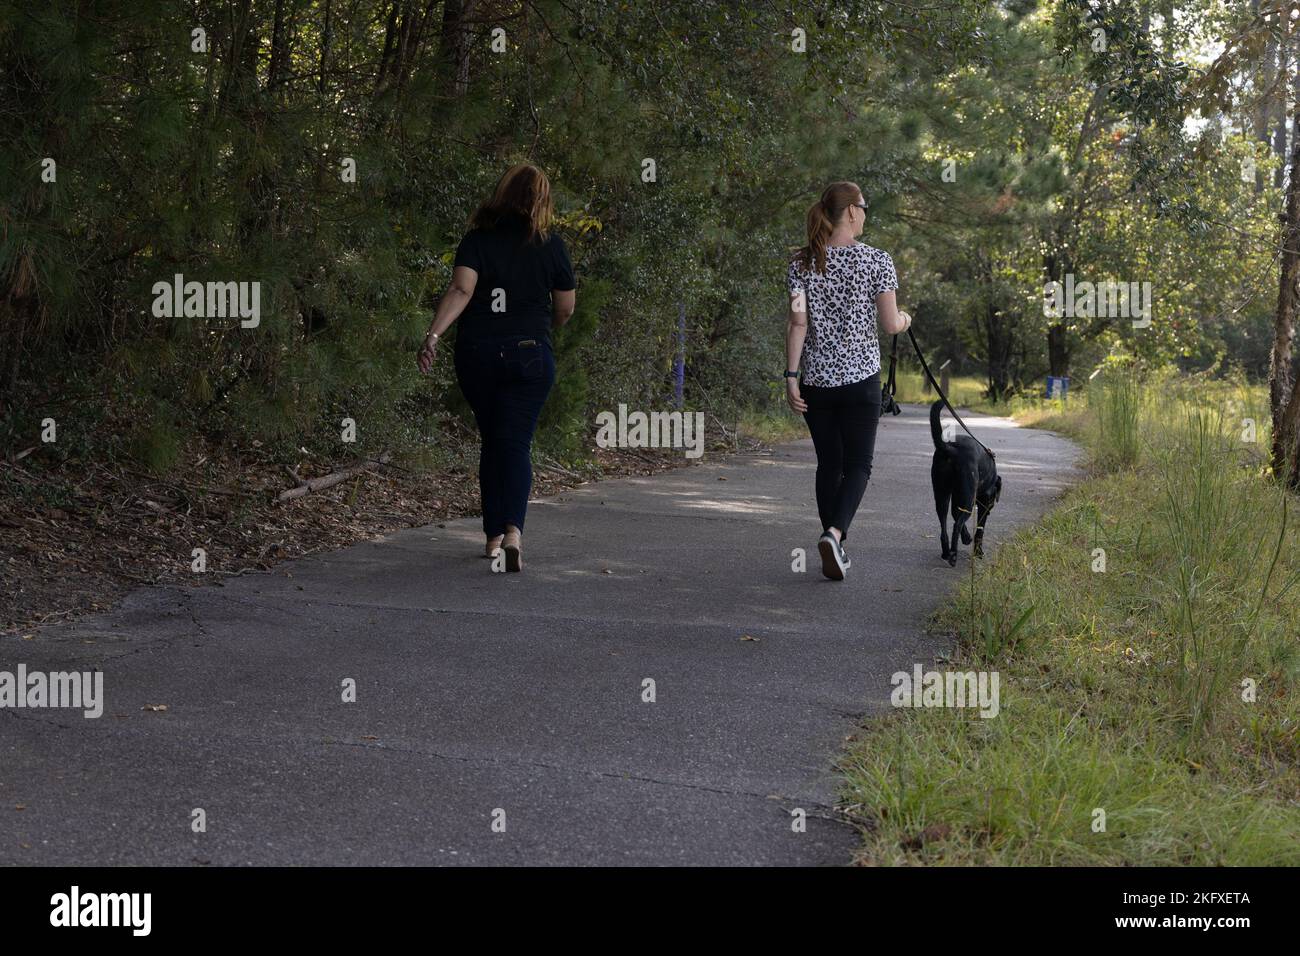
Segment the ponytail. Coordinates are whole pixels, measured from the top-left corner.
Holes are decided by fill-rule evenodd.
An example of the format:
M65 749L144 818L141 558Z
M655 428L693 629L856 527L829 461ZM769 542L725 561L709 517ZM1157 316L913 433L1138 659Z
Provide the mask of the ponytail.
M843 181L833 183L826 187L818 201L809 208L806 219L807 244L796 252L796 261L805 272L825 274L827 241L834 227L848 206L856 202L861 193L859 187L852 182Z
M823 201L820 199L809 208L807 215L807 244L801 251L801 264L805 272L817 271L820 275L825 273L826 259L826 243L833 229L833 223L827 214Z

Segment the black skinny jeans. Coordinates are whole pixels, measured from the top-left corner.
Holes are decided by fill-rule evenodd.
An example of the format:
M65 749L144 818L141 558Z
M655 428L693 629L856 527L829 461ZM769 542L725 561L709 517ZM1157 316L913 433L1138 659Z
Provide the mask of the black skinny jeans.
M804 414L817 454L816 493L819 515L824 530L837 527L845 538L865 491L870 475L882 399L879 371L863 381L835 387L823 387L801 384L800 392L808 407Z
M473 341L458 342L455 354L455 368L458 382L474 414L481 438L479 476L485 536L494 537L504 534L508 524L523 530L532 479L531 441L543 406L555 380L555 364L551 347L545 339L499 334Z

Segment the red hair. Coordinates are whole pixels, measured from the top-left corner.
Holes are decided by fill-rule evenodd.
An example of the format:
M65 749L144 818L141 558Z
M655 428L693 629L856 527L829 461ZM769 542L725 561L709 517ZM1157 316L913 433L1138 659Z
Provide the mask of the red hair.
M548 238L554 216L549 179L539 167L529 163L519 163L512 166L502 175L491 196L480 205L470 219L470 228L490 228L498 224L502 218L510 214L520 215L528 222L528 240Z
M848 207L860 201L862 194L857 184L847 181L830 183L823 191L819 200L810 207L807 216L807 244L796 251L796 258L804 271L824 274L826 269L826 253L827 241L835 225Z

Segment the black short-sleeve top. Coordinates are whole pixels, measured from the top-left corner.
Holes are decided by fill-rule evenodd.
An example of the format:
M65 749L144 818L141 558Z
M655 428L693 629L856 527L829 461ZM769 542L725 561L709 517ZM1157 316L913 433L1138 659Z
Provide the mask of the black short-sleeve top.
M474 293L459 321L458 342L473 340L499 333L525 335L548 340L552 317L551 292L575 289L574 271L568 252L561 238L553 232L544 240L527 240L527 222L523 217L507 216L491 228L475 228L465 235L457 249L454 265L472 268L478 275Z

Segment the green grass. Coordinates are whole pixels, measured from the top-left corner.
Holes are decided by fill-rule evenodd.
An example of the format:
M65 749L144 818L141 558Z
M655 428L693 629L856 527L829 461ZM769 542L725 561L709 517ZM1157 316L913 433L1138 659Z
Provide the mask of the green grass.
M753 410L745 412L740 419L738 431L741 435L768 445L808 438L808 430L805 421L787 408L779 408L773 411L763 411Z
M900 368L896 372L896 399L901 402L928 404L938 397L936 392L925 393L925 376L920 370L912 371ZM951 377L947 392L949 400L955 407L976 407L982 403L986 384L983 379L971 376ZM1006 414L1006 410L996 410L997 406L990 406L988 410L995 414ZM882 386L886 379L888 364L882 373ZM935 370L936 378L940 374Z
M1001 678L1001 713L987 720L973 710L902 709L865 725L842 759L844 809L864 822L860 861L867 864L1288 865L1300 864L1300 705L1296 635L1300 632L1300 503L1281 492L1265 475L1266 399L1258 387L1165 378L1141 383L1113 380L1062 403L1026 402L1017 417L1065 429L1086 442L1091 472L1046 518L1002 543L993 559L973 565L958 594L934 618L935 629L956 639L952 662L922 662L927 669L996 670ZM1255 443L1243 442L1245 417L1258 423ZM1254 682L1255 700L1244 700L1246 681ZM1105 813L1105 831L1093 827L1099 809Z

